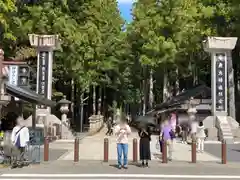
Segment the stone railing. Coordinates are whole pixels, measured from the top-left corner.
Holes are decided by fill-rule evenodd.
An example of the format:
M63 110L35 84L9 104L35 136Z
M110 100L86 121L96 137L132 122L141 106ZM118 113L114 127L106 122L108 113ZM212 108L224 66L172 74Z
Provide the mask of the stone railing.
M89 135L93 135L98 132L102 129L104 122L103 124L104 120L104 117L101 115L93 115L89 117L89 124L90 122L89 131Z

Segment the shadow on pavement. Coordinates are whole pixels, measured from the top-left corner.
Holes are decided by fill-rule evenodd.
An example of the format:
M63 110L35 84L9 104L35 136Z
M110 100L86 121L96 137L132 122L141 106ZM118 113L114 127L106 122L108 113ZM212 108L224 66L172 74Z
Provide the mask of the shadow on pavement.
M227 161L232 162L240 162L240 146L237 144L227 144ZM221 159L221 144L205 144L205 151Z
M232 151L240 152L240 149L232 149Z

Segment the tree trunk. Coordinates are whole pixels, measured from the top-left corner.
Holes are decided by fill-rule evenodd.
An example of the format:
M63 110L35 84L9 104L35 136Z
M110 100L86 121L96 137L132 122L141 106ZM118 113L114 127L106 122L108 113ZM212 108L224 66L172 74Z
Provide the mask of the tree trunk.
M153 87L154 86L153 81L153 71L151 68L150 72L149 83L149 109L151 110L153 107L154 100Z
M198 84L198 76L197 69L196 65L191 66L194 68L192 68L193 70L193 84L194 86Z
M180 91L179 77L179 71L177 67L176 70L176 76L175 89L175 95L178 95Z
M235 110L236 112L235 105L235 93L234 76L234 72L232 60L232 52L230 51L228 52L227 53L227 61L228 65L227 63L228 69L228 78L229 100L229 116L230 116L234 119L236 119L236 114Z
M169 87L169 76L168 71L165 67L164 71L163 80L163 102L167 101L170 96ZM165 120L166 116L166 114L164 113L162 113L161 118L162 121Z
M142 115L144 116L146 112L146 80L147 79L143 80L143 102Z
M98 115L100 115L102 111L102 90L100 86L99 85L98 95L99 93L98 98Z
M73 78L71 81L71 108L72 118L75 119L74 102L75 104L75 92L74 94L75 90L75 83Z
M164 70L163 81L163 102L167 101L167 99L168 99L170 95L169 90L169 85L168 70L166 69Z
M96 115L96 87L94 84L93 89L93 115Z
M84 100L83 102L84 97L84 93L82 92L81 91L80 101L81 105L80 103L81 110L80 108L80 132L83 132L83 125L84 111L83 113L84 107Z

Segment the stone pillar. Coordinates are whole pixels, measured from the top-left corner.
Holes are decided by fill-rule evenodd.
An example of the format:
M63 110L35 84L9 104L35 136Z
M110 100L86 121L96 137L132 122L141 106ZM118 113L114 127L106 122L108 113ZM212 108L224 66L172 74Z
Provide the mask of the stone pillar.
M213 127L215 127L219 130L217 132L219 140L224 140L228 143L234 143L234 138L232 132L232 130L236 125L238 129L238 123L235 119L231 118L228 114L228 75L228 56L235 47L237 41L237 37L208 37L206 41L202 42L206 51L211 53L211 74L212 106L212 118ZM211 134L210 130L207 134Z
M37 51L37 79L36 92L41 95L48 99L51 99L52 93L52 73L53 55L53 51L60 46L58 35L45 35L29 34L29 39L31 46L35 47ZM50 112L50 108L45 106L39 106L38 109L41 109L41 115L49 114ZM47 122L46 125L49 126L49 122ZM39 115L38 113L37 116Z
M236 114L235 97L235 90L234 77L234 73L232 57L232 53L233 52L229 51L227 53L227 58L228 80L229 100L229 116L230 116L234 119L236 119Z
M67 125L67 114L63 113L61 116L61 138L63 138L63 124Z
M35 47L37 51L37 88L36 92L39 94L43 95L46 99L51 99L52 93L52 75L53 55L53 51L57 48L59 47L59 40L58 35L45 35L29 34L29 38L31 46ZM42 108L46 109L46 107L39 107Z
M214 122L213 126L215 126L216 120L216 116L228 116L228 94L227 90L228 86L227 77L227 54L233 49L234 49L237 41L237 37L208 37L206 41L204 41L204 50L211 53L211 78L212 100L212 114L214 118Z

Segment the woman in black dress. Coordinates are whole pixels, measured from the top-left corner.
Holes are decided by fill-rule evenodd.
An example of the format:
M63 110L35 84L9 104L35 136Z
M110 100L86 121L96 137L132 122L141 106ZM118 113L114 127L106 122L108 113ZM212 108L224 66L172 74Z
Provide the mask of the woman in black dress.
M150 143L151 139L151 135L150 128L141 128L141 129L138 133L140 137L139 147L140 153L140 160L142 161L142 165L144 168L144 166L148 167L148 160L151 160Z

